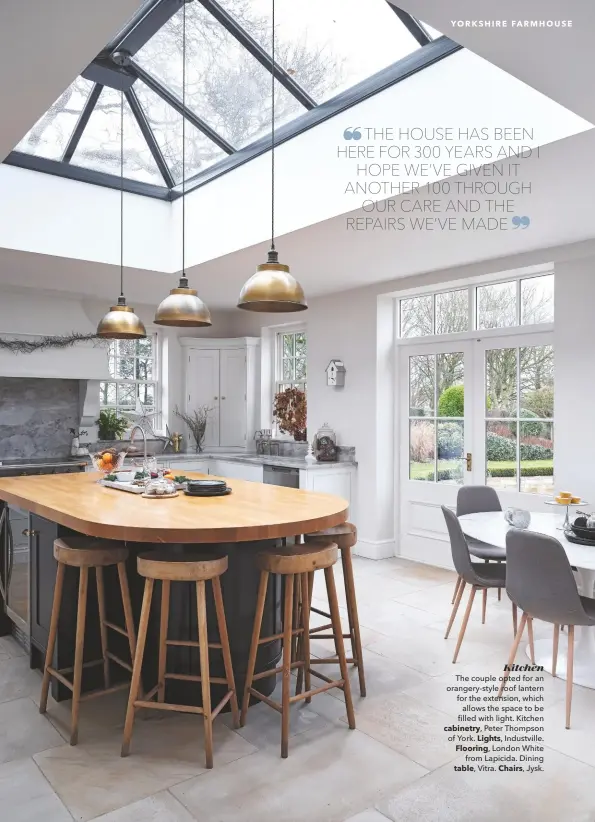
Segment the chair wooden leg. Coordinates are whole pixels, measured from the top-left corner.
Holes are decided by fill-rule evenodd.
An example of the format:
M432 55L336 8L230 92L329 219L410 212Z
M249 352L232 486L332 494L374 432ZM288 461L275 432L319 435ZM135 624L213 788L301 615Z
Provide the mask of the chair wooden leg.
M512 645L506 671L505 669L498 693L498 699L502 694L510 672L510 668L514 663L520 642L528 619L527 614L523 611L521 618L521 622Z
M131 657L131 663L134 664L135 653L136 649L136 637L132 607L125 562L120 562L117 566L124 613L125 625L128 638Z
M171 580L162 580L160 623L158 662L158 682L157 701L161 703L165 702L165 698L167 651L167 640L169 616Z
M105 602L105 591L103 571L103 567L99 566L95 568L99 616L99 623L103 662L103 666L104 686L106 689L110 687L110 680L109 659L107 655L108 647L107 628L105 624L106 619Z
M530 652L530 659L532 664L535 665L534 635L533 634L533 621L531 617L527 617L528 625L529 646Z
M212 584L217 617L218 628L228 688L232 693L230 699L230 703L233 725L236 729L240 727L239 713L236 686L233 670L229 639L226 622L220 577L216 577L212 579Z
M554 626L553 643L552 666L552 676L556 677L557 662L558 654L559 639L560 627L557 623Z
M454 604L457 596L458 592L460 586L463 581L461 576L459 575L458 575L456 580L452 598L451 600L451 604Z
M205 581L197 581L196 586L196 593L198 624L198 633L203 716L205 739L205 752L206 768L210 770L213 766L213 743L211 699L210 686L209 659L208 637L206 603L206 588Z
M253 629L242 702L242 707L240 717L240 725L244 727L249 704L250 695L249 690L252 685L260 636L265 603L269 576L269 571L261 571Z
M72 700L70 745L76 745L78 741L78 723L82 677L85 628L89 567L81 567L80 570L76 629Z
M311 614L311 607L313 592L314 572L310 572L307 574L308 584L307 592L308 602L308 614ZM297 695L302 692L304 680L304 668L300 667L297 672L295 694ZM303 658L303 643L300 637L300 654L298 658ZM311 702L311 699L308 699L307 702Z
M488 594L487 588L483 588L482 609L482 624L485 624L486 615L487 601L487 592Z
M293 628L294 632L299 626L301 621L300 611L301 595L301 583L300 574L294 577L292 617ZM298 634L292 635L292 662L294 662L298 659L300 638Z
M47 650L45 660L39 711L41 714L46 713L50 682L50 676L49 669L53 664L53 659L57 635L65 569L65 564L58 563L56 579L54 591Z
M354 578L351 547L346 547L341 552L342 566L345 585L348 617L352 649L352 656L358 669L360 693L362 697L366 697L366 688L362 647Z
M302 611L301 615L303 632L300 646L302 653L301 658L304 662L304 683L305 691L308 692L311 688L311 680L310 667L311 663L310 642L309 628L310 616L309 589L309 573L301 573L301 579L302 601ZM305 701L307 704L311 702L311 697L307 697Z
M516 636L518 624L517 622L518 618L518 612L516 603L512 602L512 609L513 631L513 635Z
M281 745L281 758L287 758L288 752L290 717L290 697L292 650L292 634L293 622L292 618L294 590L294 575L290 574L285 577L285 591L283 625L282 691L282 722Z
M458 655L464 636L471 611L476 592L479 589L473 584L470 594L466 610L460 630L453 658L453 664L457 662Z
M121 753L122 758L129 755L135 712L135 703L137 699L140 686L143 660L154 583L154 579L146 578L143 597L136 648L125 723Z
M567 665L566 686L566 729L570 729L571 708L573 687L573 669L574 647L574 625L568 625Z
M355 717L352 698L348 667L347 667L337 595L333 571L333 567L330 566L324 569L326 585L333 630L336 653L339 661L347 714L349 729L355 729Z
M445 635L445 639L447 639L457 614L460 603L466 586L466 582L460 576L461 583L458 587L457 595L454 604L449 621Z

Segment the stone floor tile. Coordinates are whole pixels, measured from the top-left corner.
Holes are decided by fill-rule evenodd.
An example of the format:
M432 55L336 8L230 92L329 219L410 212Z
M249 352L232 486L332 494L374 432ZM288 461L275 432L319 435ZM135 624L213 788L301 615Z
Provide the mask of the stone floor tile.
M47 719L39 714L37 707L28 697L7 702L0 703L0 762L7 762L27 757L50 748L54 748L65 744L63 739Z
M72 822L71 816L35 764L31 758L24 758L0 765L0 817L8 822Z
M138 801L119 809L95 818L94 822L195 822L193 818L185 807L166 790L157 794Z

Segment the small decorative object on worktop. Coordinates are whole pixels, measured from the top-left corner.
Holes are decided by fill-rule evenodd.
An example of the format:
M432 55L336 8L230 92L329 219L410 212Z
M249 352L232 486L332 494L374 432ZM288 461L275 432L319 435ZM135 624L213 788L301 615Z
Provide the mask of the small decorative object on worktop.
M72 436L71 451L71 456L75 457L80 456L88 456L89 452L87 448L80 445L80 437L88 434L87 430L81 430L73 428L68 428Z
M196 453L202 452L209 417L214 408L204 405L188 413L181 412L176 405L174 412L182 421L186 423L195 442L195 449Z
M125 451L118 452L115 448L107 448L91 456L93 466L96 470L107 476L116 473L122 468L126 455Z
M296 441L305 442L307 438L306 426L307 414L307 404L305 392L295 387L290 387L275 393L273 412L274 416L278 423L280 432L291 434Z
M305 462L311 464L316 462L316 456L314 455L312 443L308 443L308 449L307 453L305 457Z
M142 496L148 498L169 498L177 496L178 493L174 481L162 476L157 477L149 480L145 486Z
M337 460L337 456L336 433L328 426L328 422L324 424L315 435L314 442L314 451L318 462L333 462Z
M326 369L327 379L327 385L334 387L344 387L346 370L343 361L336 359L332 359Z
M511 526L520 530L524 530L529 527L531 520L531 512L517 508L511 507L506 510L504 515L506 520Z

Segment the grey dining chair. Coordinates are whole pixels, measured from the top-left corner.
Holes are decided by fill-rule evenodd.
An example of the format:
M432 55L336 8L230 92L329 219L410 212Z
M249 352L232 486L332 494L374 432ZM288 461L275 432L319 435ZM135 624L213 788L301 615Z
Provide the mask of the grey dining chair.
M442 508L450 538L453 563L458 574L461 579L461 583L458 589L445 637L447 639L455 619L464 590L467 584L471 585L471 590L467 606L459 634L452 663L456 663L474 601L475 595L478 590L485 591L490 588L500 588L506 586L506 564L489 564L472 562L467 541L457 517L449 508L442 506ZM515 635L517 632L517 613L516 606L513 601L513 624Z
M568 625L568 641L566 683L566 729L570 728L573 676L574 626L595 626L595 599L579 595L575 579L572 573L571 566L561 543L555 538L533 532L511 529L507 535L507 566L506 589L509 597L523 612L509 656L508 668L514 663L525 625L531 628L533 618L554 624L552 668L552 676L556 675L560 625ZM505 670L498 697L502 695L510 671ZM534 650L531 646L531 662L535 664Z
M487 486L462 486L459 490L457 496L457 517L467 514L502 511L500 500L494 488ZM479 559L483 559L486 563L491 561L502 562L506 559L506 550L481 541L467 537L467 542L470 554ZM484 623L487 605L487 589L483 591L482 625ZM452 602L455 602L458 589L461 583L460 575L456 582ZM501 601L501 588L498 588L498 600Z

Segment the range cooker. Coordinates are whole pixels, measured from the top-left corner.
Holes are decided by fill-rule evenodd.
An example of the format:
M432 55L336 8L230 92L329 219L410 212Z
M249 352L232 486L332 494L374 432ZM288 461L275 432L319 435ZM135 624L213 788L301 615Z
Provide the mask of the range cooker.
M12 629L22 643L28 646L30 630L30 540L33 535L29 526L29 513L15 506L0 502L0 595L4 602L5 619L12 623ZM30 458L0 460L0 477L6 477L80 472L86 470L86 463L78 459L55 459L49 458L31 459Z

